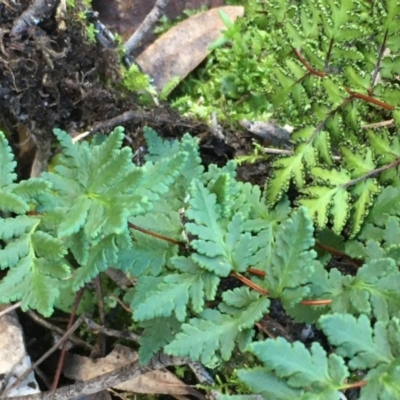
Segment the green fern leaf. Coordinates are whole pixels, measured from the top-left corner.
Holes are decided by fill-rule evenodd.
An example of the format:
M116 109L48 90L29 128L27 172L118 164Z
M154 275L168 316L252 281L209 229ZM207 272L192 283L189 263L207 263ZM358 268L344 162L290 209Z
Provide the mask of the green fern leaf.
M153 320L141 322L141 325L144 329L140 338L139 359L141 365L146 365L154 355L158 353L163 347L173 340L175 333L179 330L180 324L173 316L168 318L157 318Z
M373 199L375 195L379 193L380 189L375 179L368 179L359 183L352 189L352 194L358 198L354 203L352 209L351 222L351 234L353 238L359 231L370 208L373 204Z
M374 201L374 203L365 221L366 223L371 222L379 226L383 226L387 220L390 215L400 215L400 209L398 205L400 201L400 187L387 186L389 187L384 188Z
M90 248L87 263L78 268L73 279L73 290L77 291L80 288L85 284L89 282L101 272L105 271L108 268L116 264L118 260L118 252L119 250L116 243L117 235L110 235L102 238Z
M11 268L4 279L0 282L0 302L7 302L21 300L22 302L21 306L23 310L32 309L36 309L46 317L52 314L55 300L59 295L59 288L62 284L62 279L65 279L69 274L69 270L66 266L62 258L53 257L52 261L37 257L33 251L21 257L16 264ZM13 241L10 246L18 241ZM36 243L41 240L37 238Z
M131 248L120 251L118 257L118 268L136 277L143 275L151 275L156 276L160 274L170 258L177 253L177 246L160 240L144 234L135 233Z
M86 197L80 196L61 222L58 228L58 233L59 237L64 237L72 235L80 230L86 221L87 217L91 204L90 200Z
M67 252L62 241L52 236L45 232L41 231L35 231L31 237L32 244L34 248L35 252L38 257L42 257L48 260L55 261L62 258Z
M350 358L349 366L353 369L358 369L373 368L381 364L389 364L393 362L394 358L387 335L386 328L386 324L382 322L376 322L374 328L371 327L371 323L367 316L363 315L357 318L348 314L333 314L320 317L319 323L322 329L327 336L330 343L336 346L336 353L342 356Z
M227 225L221 218L222 211L217 202L217 198L215 194L209 192L199 180L193 180L190 190L191 196L186 214L189 219L195 221L186 223L185 227L190 234L195 235L195 239L191 240L191 244L197 252L191 256L194 261L204 268L215 273L220 276L227 276L232 269L239 271L245 271L249 264L251 258L257 251L259 246L257 240L248 233L243 233L243 216L239 213L235 214L232 219Z
M4 269L8 267L14 267L18 262L21 258L27 256L30 249L29 242L29 234L22 234L21 236L9 243L2 249L0 249L0 268Z
M168 317L175 313L177 320L181 322L185 320L190 299L192 309L197 313L203 312L204 306L204 301L207 297L210 301L214 298L219 279L216 275L201 269L190 259L183 257L175 257L171 262L182 272L158 278L155 282L152 279L151 286L147 290L146 298L141 300L136 295L133 300L138 302L135 308L135 320L141 321L161 317ZM139 286L146 285L148 281L144 280L142 284L139 280ZM145 291L140 286L137 295ZM211 293L212 297L208 297Z
M8 186L16 180L17 176L14 171L16 166L12 152L8 142L4 134L0 130L0 189Z
M373 131L369 130L367 133L369 141L373 150L375 156L379 159L380 163L384 164L388 164L393 161L400 156L400 144L397 138L393 138L392 141L389 139L388 132L380 132L377 134Z
M18 196L12 193L0 190L0 210L6 212L10 212L18 214L23 214L29 211L29 205Z
M366 149L365 154L361 154L356 151L353 151L345 147L342 147L341 150L345 162L348 169L351 173L351 176L356 178L364 175L372 171L377 168L374 162L371 149Z
M280 297L283 303L288 305L299 302L307 295L308 291L306 285L309 281L314 269L314 261L316 257L316 253L309 249L314 246L313 229L312 222L305 208L301 207L294 216L286 221L278 228L270 262L265 269L267 273L266 279L267 287L270 292L272 297Z
M189 322L182 325L182 332L178 333L172 342L167 345L164 349L166 353L181 356L188 356L193 360L200 360L205 364L209 363L215 356L218 351L223 359L228 360L232 353L234 346L240 332L252 325L261 318L263 313L266 312L269 306L269 300L265 298L260 298L251 304L251 309L247 308L232 315L234 316L223 314L216 310L207 309L201 314L200 318L193 318Z
M297 185L302 188L304 181L304 168L302 162L304 154L304 148L299 145L298 151L295 156L291 157L281 158L274 163L275 169L273 178L269 182L266 189L269 203L274 205L281 197L283 192L286 192L289 186L290 180L294 177Z
M299 388L310 387L309 392L318 392L323 391L326 398L337 398L339 389L345 382L349 374L343 359L334 354L327 355L325 351L319 343L313 343L310 350L305 347L303 343L297 342L292 344L280 337L274 340L269 339L262 342L257 342L250 344L249 349L253 353L260 359L268 370L273 372L278 378L286 380L288 387L294 389Z
M26 216L27 215L19 215L21 216L6 218L7 219L0 218L0 238L7 241L14 237L18 237L27 232L31 230L34 226L38 224L39 219Z
M179 147L179 141L164 140L152 129L148 127L143 127L143 134L147 144L148 152L145 156L146 161L156 162L161 160L165 158L169 158L177 154Z
M303 390L292 388L288 386L285 380L277 377L266 368L260 367L249 369L239 369L237 372L238 377L250 388L253 393L261 394L264 399L284 400L301 399L304 392ZM228 399L236 400L235 396L226 396L224 400L230 400ZM240 399L241 396L237 396L239 400L246 400L247 396L242 396L246 398ZM225 396L221 396L222 400Z

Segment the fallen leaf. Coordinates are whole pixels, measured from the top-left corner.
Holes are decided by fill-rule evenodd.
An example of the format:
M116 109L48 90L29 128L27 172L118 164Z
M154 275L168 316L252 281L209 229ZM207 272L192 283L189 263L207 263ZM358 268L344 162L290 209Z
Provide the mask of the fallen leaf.
M221 36L221 31L225 28L218 11L221 10L233 21L244 14L244 7L240 6L225 6L212 9L195 15L183 21L164 34L136 58L136 61L144 71L153 78L156 89L160 92L166 84L176 78L182 80L205 59L209 52L208 46Z
M63 373L67 378L80 381L85 381L100 375L104 374L138 359L138 354L128 347L120 345L116 345L114 349L110 354L103 358L93 360L89 358L68 353L65 364ZM135 378L128 380L114 388L128 392L150 394L185 395L192 395L199 399L204 399L204 396L194 388L184 383L167 369L152 371Z

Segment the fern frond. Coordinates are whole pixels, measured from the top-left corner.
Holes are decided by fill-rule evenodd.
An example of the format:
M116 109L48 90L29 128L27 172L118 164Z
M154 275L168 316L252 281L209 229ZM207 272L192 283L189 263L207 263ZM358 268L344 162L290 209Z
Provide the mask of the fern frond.
M14 171L15 171L16 163L10 147L8 142L3 132L0 131L0 161L1 159L0 168L0 189L10 185L16 180L17 176Z
M235 342L244 329L242 325L245 320L246 326L251 325L261 318L263 312L267 311L269 304L269 300L265 298L260 298L252 303L253 309L250 314L250 310L246 309L233 315L222 314L217 310L207 309L201 314L200 318L192 318L189 322L182 325L182 332L178 333L172 342L167 345L164 349L166 353L181 356L188 356L193 360L198 360L207 365L218 353L224 361L229 359L234 348Z
M283 303L287 306L300 302L309 292L307 286L314 271L316 254L314 250L310 250L314 243L312 222L305 208L301 207L295 215L283 223L277 230L270 260L265 269L267 273L265 283L272 297L280 297Z
M190 243L196 251L191 257L197 263L204 268L215 273L220 276L227 276L231 270L235 270L242 271L246 269L251 257L257 250L257 241L253 239L249 233L243 233L243 216L239 213L235 214L229 222L223 219L223 212L219 203L217 203L217 196L209 191L201 182L196 179L192 183L190 190L191 197L189 201L189 207L186 212L186 216L193 221L185 224L186 230L195 237Z
M338 399L338 392L349 375L349 372L342 358L334 354L327 355L326 352L319 343L313 343L309 350L300 341L292 344L282 338L278 338L274 340L269 339L263 342L258 342L252 343L249 347L250 351L257 356L264 365L264 370L257 369L246 372L245 370L239 370L238 375L248 384L254 380L254 374L261 375L261 379L265 379L273 385L267 389L264 385L259 385L264 388L263 392L270 395L275 398L274 390L276 385L277 391L285 396L280 399L290 399L286 396L296 393L302 398L329 399ZM306 390L298 390L305 387L309 388ZM308 392L308 396L301 396Z

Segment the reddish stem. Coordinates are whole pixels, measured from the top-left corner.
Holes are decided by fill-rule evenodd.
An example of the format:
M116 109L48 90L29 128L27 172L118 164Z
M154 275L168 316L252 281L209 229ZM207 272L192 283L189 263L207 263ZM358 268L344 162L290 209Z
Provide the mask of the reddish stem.
M374 104L390 111L394 111L395 107L391 105L381 101L373 97L357 92L352 91L352 90L345 86L345 90L354 98L360 99L370 103Z
M313 68L303 57L300 52L296 49L292 48L292 49L294 53L298 59L310 73L317 76L322 78L326 76L328 75L324 72L319 71Z

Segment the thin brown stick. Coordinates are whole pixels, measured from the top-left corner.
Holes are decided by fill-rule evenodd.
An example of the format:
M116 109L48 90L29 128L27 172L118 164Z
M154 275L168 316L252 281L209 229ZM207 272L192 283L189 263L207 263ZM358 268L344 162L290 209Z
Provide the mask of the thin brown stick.
M28 310L26 314L33 320L38 324L56 333L57 335L62 336L65 332L64 330L57 326L50 323L39 315L32 311L33 310ZM72 335L69 337L69 341L75 345L78 346L85 348L91 351L93 347L81 339L75 336L76 335Z
M361 127L362 129L366 129L386 127L391 127L395 126L395 124L394 119L389 119L391 120L381 121L376 123L366 124L362 125Z
M98 324L89 318L85 316L84 315L83 319L88 328L96 332L100 332L106 335L111 337L115 337L123 339L130 340L136 343L138 343L141 337L138 335L128 331L118 331L113 329L107 328Z
M66 340L62 345L61 353L59 358L55 375L53 380L52 389L54 392L57 388L58 384L61 374L64 363L65 356L66 350L66 342L67 344ZM75 298L74 304L72 309L68 323L67 328L69 330L73 324L79 304L85 289L85 287L84 287L80 289Z
M0 312L0 318L5 315L14 310L20 307L21 305L21 301L12 305L1 311Z
M162 16L164 14L164 10L168 4L170 0L157 0L153 8L139 27L127 41L124 45L127 55L130 55L134 49L138 46L143 39L146 34L152 29L154 25Z

